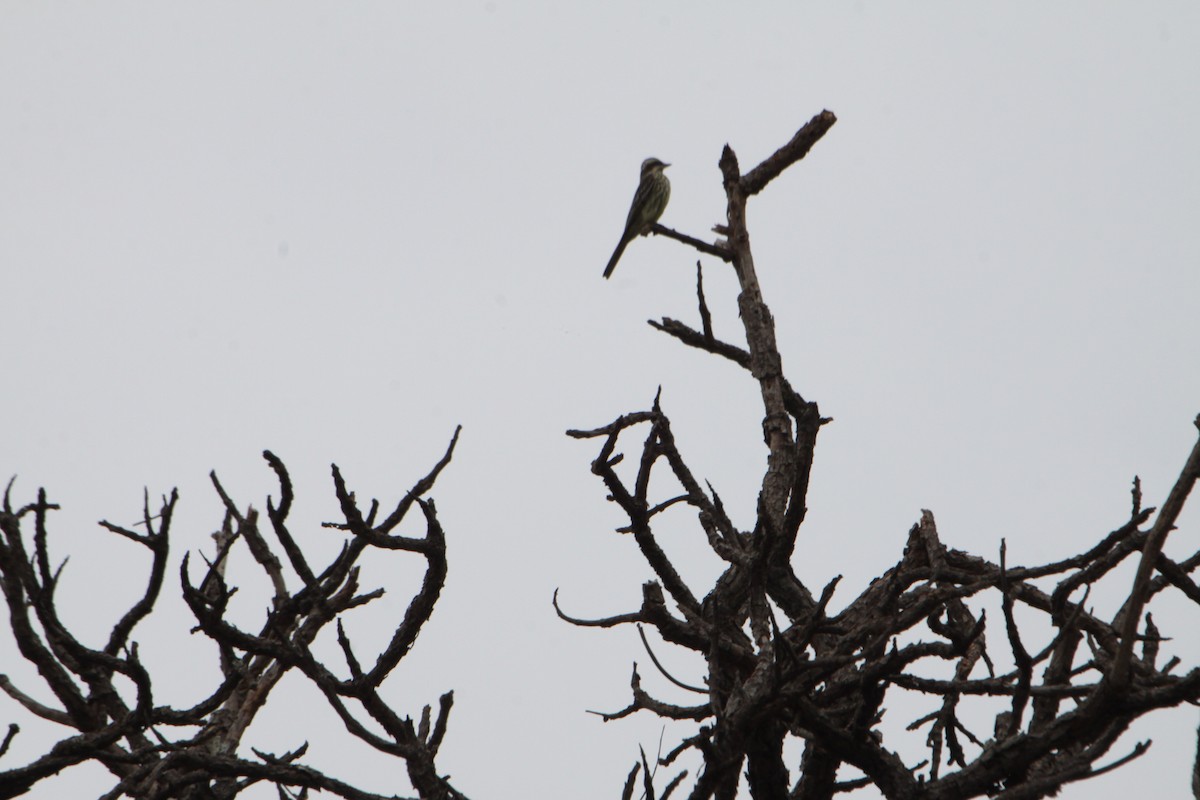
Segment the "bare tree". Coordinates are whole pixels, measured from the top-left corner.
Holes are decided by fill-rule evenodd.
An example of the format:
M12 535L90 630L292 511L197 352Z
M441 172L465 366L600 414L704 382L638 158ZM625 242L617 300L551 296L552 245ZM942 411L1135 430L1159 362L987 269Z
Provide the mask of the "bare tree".
M1190 575L1200 566L1200 549L1179 562L1163 556L1163 545L1200 473L1200 442L1193 449L1161 510L1143 507L1140 484L1135 478L1129 519L1087 551L1048 565L1009 567L1001 541L998 562L943 546L932 513L923 511L896 563L834 613L831 604L839 576L815 592L792 569L819 431L829 420L785 378L771 314L760 291L745 216L746 202L809 152L837 120L828 110L816 116L766 161L744 174L728 145L719 160L728 210L716 246L656 224L652 230L733 265L741 290L737 301L746 347L716 337L697 264L698 329L669 318L651 324L679 341L742 366L760 386L767 460L752 527L739 530L712 486L702 486L682 454L657 398L649 410L624 414L601 428L568 431L570 436L601 442L592 469L629 521L621 531L630 535L658 579L644 584L641 608L617 616L587 620L558 613L572 624L607 627L628 624L653 627L664 641L704 656L708 668L703 688L667 675L672 684L700 693L693 706L664 702L643 690L635 667L629 707L604 716L610 720L644 710L671 720L692 721L696 729L659 761L670 766L685 752L698 751L703 764L688 796L733 800L744 778L755 800L816 800L870 785L889 798L1053 797L1065 783L1096 776L1141 755L1148 741L1103 764L1106 755L1134 720L1154 710L1200 700L1200 666L1178 674L1178 660L1157 664L1161 634L1146 608L1157 595L1170 590L1200 604L1200 590ZM710 548L726 565L713 585L699 588L685 582L654 534L660 515L689 506ZM910 764L884 739L884 702L898 692L919 693L928 710L907 727L926 732L927 757ZM1115 617L1105 620L1088 608L1089 591L1129 558L1137 561L1136 580ZM646 798L665 798L683 784L684 772L657 789L645 754L628 776L623 797L629 799L639 784ZM987 732L971 730L968 704L986 699L1004 705ZM984 601L997 595L1004 620L990 647L1009 668L998 671L989 650ZM618 446L629 436L641 437L636 467L625 475ZM783 753L788 739L800 740L803 755L790 764ZM678 486L670 497L650 493L653 486ZM952 668L953 677L936 679L937 666Z
M451 459L458 436L457 430L441 460L382 518L377 500L364 511L334 465L333 478L343 520L325 525L350 535L339 554L322 569L311 564L287 526L294 493L284 464L269 450L263 454L280 482L280 502L267 501L268 533L253 506L241 512L213 473L212 481L225 506L225 518L216 538L216 553L194 585L187 555L180 570L183 595L200 631L216 645L223 678L208 696L186 709L156 704L151 675L145 670L130 636L159 600L166 571L177 494L173 491L154 515L146 497L141 532L103 521L103 527L146 548L153 559L143 594L114 625L102 650L88 648L61 620L55 604L61 569L51 568L48 513L58 508L41 489L35 502L15 509L10 502L11 480L0 513L0 581L7 601L9 622L22 656L34 665L59 707L45 706L0 674L0 687L33 715L76 731L32 763L0 773L0 798L19 796L40 781L84 761L99 761L117 780L103 797L224 799L256 783L276 784L281 797L304 796L312 788L351 800L379 800L383 797L301 763L308 745L280 755L253 750L257 759L238 754L246 730L286 673L299 673L318 689L352 735L369 747L404 760L411 783L421 798L444 800L464 797L436 770L435 759L447 728L453 693L442 695L435 715L427 705L418 723L401 715L380 697L379 688L409 651L438 600L447 571L444 536L433 500L424 497ZM366 663L342 627L341 616L380 597L383 589L361 590L358 565L363 554L387 550L412 552L425 560L425 575L389 642ZM226 615L234 589L226 584L224 564L232 546L243 541L273 590L272 607L257 631L243 630ZM337 668L322 662L310 648L317 636L333 622L345 664ZM415 505L424 516L426 535L416 538L394 533ZM1 757L19 728L12 724L0 750Z
M1198 442L1161 509L1145 508L1136 478L1129 520L1085 552L1041 567L1008 566L1002 541L997 562L944 547L930 511L922 514L894 565L842 606L832 604L838 576L815 592L792 569L819 431L829 420L785 378L771 315L759 289L745 217L746 202L811 150L836 121L823 111L766 161L744 174L728 146L719 161L728 208L717 245L655 225L652 230L732 265L742 288L737 301L746 347L716 337L697 265L698 329L669 318L651 324L681 342L736 363L760 386L768 458L752 526L739 530L712 486L702 485L684 458L660 403L572 436L601 443L591 467L630 522L624 527L658 578L645 584L640 609L593 621L558 614L573 624L607 627L632 623L653 628L664 641L701 655L708 669L702 687L668 676L681 690L699 693L694 705L665 702L644 691L635 669L629 706L605 717L612 720L643 710L696 727L654 766L644 753L626 778L623 797L665 798L686 785L686 772L658 781L657 765L673 766L684 753L698 753L702 766L690 785L690 797L734 800L744 781L755 800L816 800L872 785L889 798L1048 797L1069 782L1098 775L1144 753L1146 742L1108 760L1108 753L1134 720L1150 711L1200 700L1200 665L1181 673L1177 658L1159 666L1160 632L1146 608L1163 591L1200 603L1199 550L1181 561L1166 558L1162 547L1200 473ZM247 728L289 671L315 686L352 735L369 747L404 760L414 791L427 800L462 798L435 765L453 701L448 692L415 723L384 702L379 688L410 650L440 595L447 569L444 536L429 492L453 455L457 431L442 459L383 518L377 501L363 509L335 466L332 473L343 520L326 525L347 535L343 550L323 568L315 569L288 527L294 489L280 459L263 453L280 482L279 503L268 500L266 529L252 506L242 511L213 475L225 511L214 556L194 574L187 556L181 561L181 590L199 631L216 645L222 678L206 697L184 709L159 704L131 634L161 598L177 496L173 492L154 514L146 498L141 531L102 522L108 530L147 548L152 561L143 596L115 623L102 649L90 648L62 622L55 602L62 570L51 566L48 520L55 506L41 490L35 501L15 509L7 488L0 514L0 574L15 642L58 702L51 708L0 675L0 687L32 714L73 731L32 763L0 772L0 798L14 796L78 763L98 761L115 779L103 797L226 799L257 783L274 784L282 798L319 790L352 800L381 797L302 763L305 746L284 754L245 753ZM359 588L360 557L380 550L403 550L425 559L425 575L390 639L367 663L347 637L340 618L383 594ZM708 546L727 566L711 587L693 587L684 580L654 534L660 516L683 508L693 513ZM236 543L243 541L274 594L267 618L252 632L231 619L224 562ZM922 697L928 708L908 728L924 731L928 755L911 764L885 736L884 701L899 692ZM1116 616L1106 620L1088 607L1089 591L1129 560L1137 561L1136 579ZM335 667L314 655L313 642L333 624L343 663ZM984 603L991 597L999 604L1004 633L989 651ZM617 445L632 434L642 436L636 466L627 475ZM395 532L415 505L424 515L425 535L417 539ZM988 732L977 731L975 703L1001 704ZM666 476L679 489L669 496L651 495L652 476ZM2 759L18 729L12 725L0 745ZM789 760L784 746L794 740L803 754Z

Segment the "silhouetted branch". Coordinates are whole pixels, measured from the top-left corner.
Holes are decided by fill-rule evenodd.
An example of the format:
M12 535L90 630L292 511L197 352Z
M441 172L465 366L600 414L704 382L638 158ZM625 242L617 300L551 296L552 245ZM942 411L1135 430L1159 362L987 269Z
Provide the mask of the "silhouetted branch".
M702 253L716 257L728 263L731 259L731 255L723 246L711 244L704 241L676 231L656 222L650 226L649 232L658 235L673 239L691 247Z
M694 750L704 762L689 797L732 799L744 778L755 800L820 800L871 783L889 798L1048 797L1068 782L1093 777L1141 755L1144 745L1106 767L1097 763L1138 716L1182 702L1200 702L1200 667L1176 676L1177 657L1156 667L1163 634L1144 606L1168 588L1199 604L1200 548L1184 559L1166 558L1161 548L1200 473L1198 442L1150 530L1143 529L1155 510L1143 507L1141 481L1133 480L1130 519L1083 552L1043 565L1011 566L1003 542L999 563L946 547L928 510L911 529L901 558L834 615L827 612L836 578L817 599L797 574L792 556L806 556L800 540L818 431L828 420L788 382L775 336L774 319L763 298L746 223L746 201L807 154L837 120L822 111L763 163L743 175L733 149L726 145L719 161L726 201L719 257L732 262L740 287L736 308L745 334L745 348L716 338L698 266L699 330L668 317L649 324L688 345L743 367L759 388L766 459L752 524L740 530L727 514L714 488L695 479L657 399L651 411L623 415L604 427L568 435L603 440L592 466L625 516L644 558L661 581L644 584L640 611L587 622L558 614L572 623L606 627L633 622L654 627L665 641L706 656L708 705L696 708L696 732L683 738L665 761ZM649 524L658 514L687 506L724 571L706 585L685 584L673 558L659 546ZM910 767L884 741L885 697L908 692L932 706L908 727L925 733L929 757ZM1087 604L1093 587L1140 553L1139 575L1116 618L1103 619ZM999 674L988 649L983 601L1000 601L1012 668ZM644 695L635 669L631 704L607 720L646 710L677 721L689 718L685 711ZM972 732L989 712L977 699L1008 698L1008 708L995 717L991 739ZM635 476L625 475L618 447L643 425ZM805 750L797 770L781 758L787 738L801 739ZM865 778L837 782L843 767L858 769ZM678 606L679 616L665 608L663 587ZM669 481L652 471L664 460L670 465ZM636 767L625 785L631 793Z
M280 757L257 751L258 761L236 756L245 731L286 673L296 671L315 684L351 733L370 746L404 760L414 789L421 798L444 800L463 797L435 768L434 759L447 731L453 693L443 694L435 722L427 705L420 731L379 697L378 688L410 650L439 597L446 575L445 538L433 500L423 496L448 464L458 437L457 430L443 458L402 498L389 518L375 526L376 501L364 517L335 465L333 476L344 519L335 526L352 534L339 554L317 574L287 525L294 490L283 462L267 450L263 455L281 483L280 505L268 504L271 527L287 558L281 561L259 528L256 509L240 510L214 473L211 480L225 508L225 520L216 537L217 549L198 585L192 582L186 554L179 572L183 597L201 632L217 645L223 679L207 698L190 707L176 708L154 703L152 676L143 668L130 636L158 601L167 563L169 535L178 497L173 491L155 516L143 505L144 534L104 521L103 527L152 551L147 589L115 625L103 652L85 648L58 619L53 597L62 572L50 569L46 515L55 508L40 490L37 501L14 512L6 496L0 519L0 578L8 604L10 625L23 657L37 668L62 710L37 702L0 675L0 687L33 714L80 733L62 739L48 754L24 766L0 773L0 797L11 797L77 763L99 761L118 779L108 797L189 798L231 797L255 783L322 791L353 800L383 798L299 763L307 750L306 744ZM388 642L364 671L342 623L343 615L382 596L383 589L360 590L357 560L367 552L411 552L426 560L426 576ZM246 629L230 617L230 602L237 590L226 583L225 564L229 549L244 541L262 575L274 589L273 605L258 629ZM332 622L351 675L344 681L314 656L309 646ZM424 538L401 537L391 533L415 503L426 520ZM33 518L33 558L26 552L22 524ZM355 715L365 713L380 733L371 730ZM131 681L132 692L112 679L117 674ZM299 577L297 590L289 589L289 576ZM361 711L353 712L344 700L353 699Z

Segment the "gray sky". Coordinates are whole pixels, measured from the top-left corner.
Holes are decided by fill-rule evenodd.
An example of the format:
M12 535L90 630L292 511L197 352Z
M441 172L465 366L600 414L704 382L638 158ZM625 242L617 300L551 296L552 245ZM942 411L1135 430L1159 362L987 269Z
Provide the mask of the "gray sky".
M211 468L243 506L279 492L259 452L269 447L287 462L297 487L296 526L311 549L332 555L340 541L316 523L337 517L328 464L336 461L359 496L394 501L440 456L456 424L465 426L457 457L433 493L449 537L450 579L433 620L389 686L396 708L414 715L451 687L457 698L441 766L470 797L614 797L641 744L653 753L663 725L648 716L606 725L583 711L624 706L632 661L659 697L688 703L655 674L631 629L583 632L556 621L548 602L555 586L568 612L593 617L634 610L648 574L588 465L596 449L562 435L649 406L657 387L695 473L712 481L741 526L750 526L764 457L756 386L732 366L677 345L644 323L664 315L694 322L694 253L660 238L634 242L610 282L599 277L620 232L644 156L669 160L674 194L662 222L703 238L724 213L717 158L728 141L749 169L825 107L840 120L813 152L749 207L757 267L792 384L837 421L823 430L796 569L813 587L844 574L836 607L897 559L921 508L933 509L946 544L993 558L1006 536L1010 563L1048 562L1087 547L1127 518L1131 477L1141 475L1148 503L1161 504L1192 443L1200 404L1200 155L1200 8L1195 3L823 4L608 3L585 11L565 3L359 4L287 3L113 4L0 4L0 348L6 380L0 398L0 477L18 474L14 500L26 503L42 485L64 509L53 517L53 553L70 557L62 600L68 617L99 640L142 588L146 559L93 523L138 519L143 485L155 496L180 488L174 555L207 546L221 509L206 477ZM310 762L378 790L397 791L398 766L348 743L316 694L295 683L264 714L247 741L278 753L310 740ZM1152 786L1164 797L1186 793L1197 712L1185 708L1138 726L1113 757L1149 735L1155 744L1138 763L1064 797ZM142 658L163 671L158 701L185 705L210 690L214 652L188 635L174 577L162 617L141 629ZM383 641L420 576L414 559L375 562L364 583L388 586L388 598L349 625L362 642ZM702 593L719 566L682 515L662 537ZM703 258L718 332L739 342L732 273ZM1200 660L1194 608L1156 612L1170 654ZM0 697L0 720L25 726L4 766L25 762L55 739ZM244 557L230 567L248 625L266 604L263 584ZM30 797L93 796L110 784L100 770L81 769ZM44 700L7 638L0 638L3 669ZM702 663L659 648L682 678L700 681ZM1194 546L1199 513L1191 509L1176 536ZM922 713L894 707L888 731ZM667 726L668 748L687 729Z

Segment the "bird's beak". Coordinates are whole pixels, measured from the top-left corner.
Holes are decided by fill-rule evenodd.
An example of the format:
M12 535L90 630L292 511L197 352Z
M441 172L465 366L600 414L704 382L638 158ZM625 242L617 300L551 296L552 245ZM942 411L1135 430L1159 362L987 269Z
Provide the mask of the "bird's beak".
M665 169L667 167L671 166L671 164L667 163L665 163L661 166Z

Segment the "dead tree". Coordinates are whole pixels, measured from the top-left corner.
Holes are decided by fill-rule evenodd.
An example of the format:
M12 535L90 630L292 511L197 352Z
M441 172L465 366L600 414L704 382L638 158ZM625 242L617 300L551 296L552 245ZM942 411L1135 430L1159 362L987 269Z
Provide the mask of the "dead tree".
M720 159L728 213L716 245L655 225L653 230L732 265L742 288L736 305L745 330L746 347L716 338L698 269L699 328L669 318L653 324L669 336L744 367L761 390L767 462L752 526L740 530L711 486L703 485L687 464L659 402L598 428L569 435L601 442L592 467L630 522L625 528L658 578L644 585L641 608L595 621L559 614L574 624L608 627L632 623L654 628L664 641L699 654L707 665L703 688L672 681L703 696L691 705L665 702L644 691L635 670L630 704L609 720L644 710L696 728L657 762L669 766L694 751L703 765L690 785L690 797L734 800L744 780L755 800L816 800L870 786L895 799L1048 798L1063 785L1115 768L1146 751L1146 742L1110 759L1107 755L1132 722L1153 710L1200 700L1200 665L1180 671L1178 659L1157 663L1162 635L1146 608L1162 592L1177 592L1199 604L1200 551L1174 561L1162 549L1200 472L1198 442L1161 509L1144 508L1137 479L1129 519L1087 551L1040 567L1008 566L1002 542L996 562L943 546L929 511L912 527L898 562L844 605L833 605L837 576L815 593L790 566L802 524L818 432L829 420L785 378L770 313L759 289L745 218L746 202L812 149L836 119L823 111L766 161L744 174L728 146ZM288 672L314 685L350 732L367 746L404 760L413 790L429 800L462 798L435 765L453 701L449 692L414 723L383 701L379 688L411 648L440 595L447 568L444 537L429 491L453 454L457 433L442 458L383 518L377 501L363 509L335 466L332 473L343 520L326 524L348 536L341 552L320 570L311 565L287 524L294 493L282 461L264 452L281 485L278 505L268 499L266 526L253 508L240 509L213 475L226 512L213 558L193 572L185 556L180 569L183 596L201 634L215 643L223 679L189 707L162 705L132 633L154 608L164 588L176 494L165 498L156 514L145 501L141 530L102 522L107 529L146 548L152 560L143 594L115 624L101 649L91 648L61 621L55 602L63 571L52 565L48 540L52 504L42 490L34 502L15 508L8 487L0 511L0 580L19 653L35 667L55 706L0 675L0 688L32 714L73 732L31 763L0 771L0 798L19 796L41 781L88 760L102 764L115 779L104 797L226 799L257 783L274 784L283 798L321 791L352 800L383 798L304 764L305 745L283 754L246 753L245 730ZM387 549L413 553L425 560L425 575L389 642L368 662L349 641L340 618L383 594L358 586L361 557ZM686 583L655 536L660 515L690 508L708 545L727 566L711 588ZM270 611L254 631L232 620L224 563L242 541L274 591ZM908 727L925 732L929 755L910 764L885 735L885 701L899 691L924 697L928 709ZM1137 575L1119 612L1106 620L1089 608L1089 592L1132 559ZM623 797L666 798L685 785L684 772L663 783L644 753L626 780ZM312 650L316 638L333 624L344 665L325 664ZM637 464L627 476L617 447L627 435L642 436ZM997 597L1004 631L989 644L983 603ZM424 514L425 534L420 539L395 533L415 505ZM973 703L1003 703L988 732L977 731ZM651 477L665 474L680 488L673 496L651 496ZM784 749L790 739L802 744L802 755L790 761ZM1 760L18 730L12 724L0 744Z
M572 624L608 627L633 623L654 628L665 642L700 654L708 665L703 688L667 675L674 684L701 693L692 706L666 702L643 691L635 668L629 707L604 716L611 720L644 710L666 719L695 722L694 732L659 760L666 766L692 750L702 758L689 797L734 800L743 778L755 800L819 800L870 785L892 800L1000 797L1010 800L1053 796L1062 785L1108 771L1144 753L1148 741L1106 761L1108 752L1135 719L1154 710L1200 700L1200 666L1180 673L1178 659L1157 663L1161 634L1146 607L1161 592L1178 592L1200 604L1200 590L1191 576L1200 565L1200 549L1179 562L1165 557L1162 547L1200 473L1200 442L1194 448L1161 509L1143 507L1140 485L1135 478L1130 518L1088 550L1058 562L1030 567L1009 566L1002 541L997 561L947 548L940 540L932 513L923 511L896 563L836 612L831 602L839 576L818 591L799 580L790 564L807 511L806 498L818 433L829 420L785 378L771 314L760 291L745 218L746 202L808 153L837 120L825 110L760 165L744 174L728 145L719 159L728 212L715 246L658 225L652 229L732 265L741 286L737 305L746 347L716 337L697 264L698 329L669 318L650 324L681 342L742 366L760 386L767 460L752 527L739 529L712 486L703 486L687 463L657 398L649 410L622 415L606 426L567 433L601 443L592 468L629 521L620 531L629 535L657 577L643 586L641 607L619 616L587 620L558 613ZM688 586L655 536L660 515L687 506L725 570L711 587ZM928 756L909 764L885 737L885 702L899 692L919 693L928 708L908 729L925 731ZM1107 620L1089 610L1089 591L1130 558L1138 563L1135 581L1117 615ZM683 784L684 773L657 788L645 755L629 774L623 797L666 798ZM985 700L1004 705L987 732L972 729L968 705ZM990 641L982 603L997 595L1003 618ZM618 448L631 436L640 436L640 452L626 474ZM803 755L789 763L783 749L787 739L800 740ZM679 486L673 497L651 494L653 484ZM1033 614L1045 636L1018 620ZM954 677L933 678L931 664Z
M143 595L114 625L102 649L89 648L60 619L55 603L62 567L52 567L48 543L50 513L57 508L40 489L36 501L16 509L10 502L11 480L0 511L0 574L11 628L22 656L35 667L57 703L51 707L0 674L0 688L34 715L73 731L34 762L0 772L0 798L19 796L41 781L87 760L101 763L116 779L104 798L224 800L257 783L275 784L281 797L304 797L312 789L350 800L385 800L344 780L302 764L307 744L281 755L253 750L256 759L244 754L243 734L287 672L300 674L317 688L351 734L369 747L404 760L411 784L421 798L447 800L464 797L436 770L435 759L446 731L453 695L441 696L436 714L426 705L418 723L394 710L379 694L380 687L410 649L439 597L447 571L445 541L433 500L425 497L451 459L458 436L456 431L443 457L383 516L376 500L364 511L335 464L332 476L343 520L324 525L349 535L340 553L322 568L310 563L288 526L294 491L283 463L268 450L263 455L279 480L279 505L268 499L266 527L253 507L241 511L213 474L212 481L226 508L214 555L194 585L187 555L180 569L183 597L195 618L196 630L213 641L219 654L222 681L188 708L162 705L132 637L136 627L154 609L164 585L177 493L164 498L155 515L146 497L140 531L102 521L103 527L148 549L152 562ZM342 616L382 596L383 589L364 591L359 585L359 560L379 551L406 551L425 559L425 576L386 646L368 660L352 644L342 625ZM272 606L258 629L245 630L226 615L235 589L226 584L224 564L231 549L244 543L273 590ZM344 665L324 664L311 650L317 635L334 623ZM415 505L424 516L425 534L419 538L394 533ZM1 758L19 729L13 724L0 747Z

